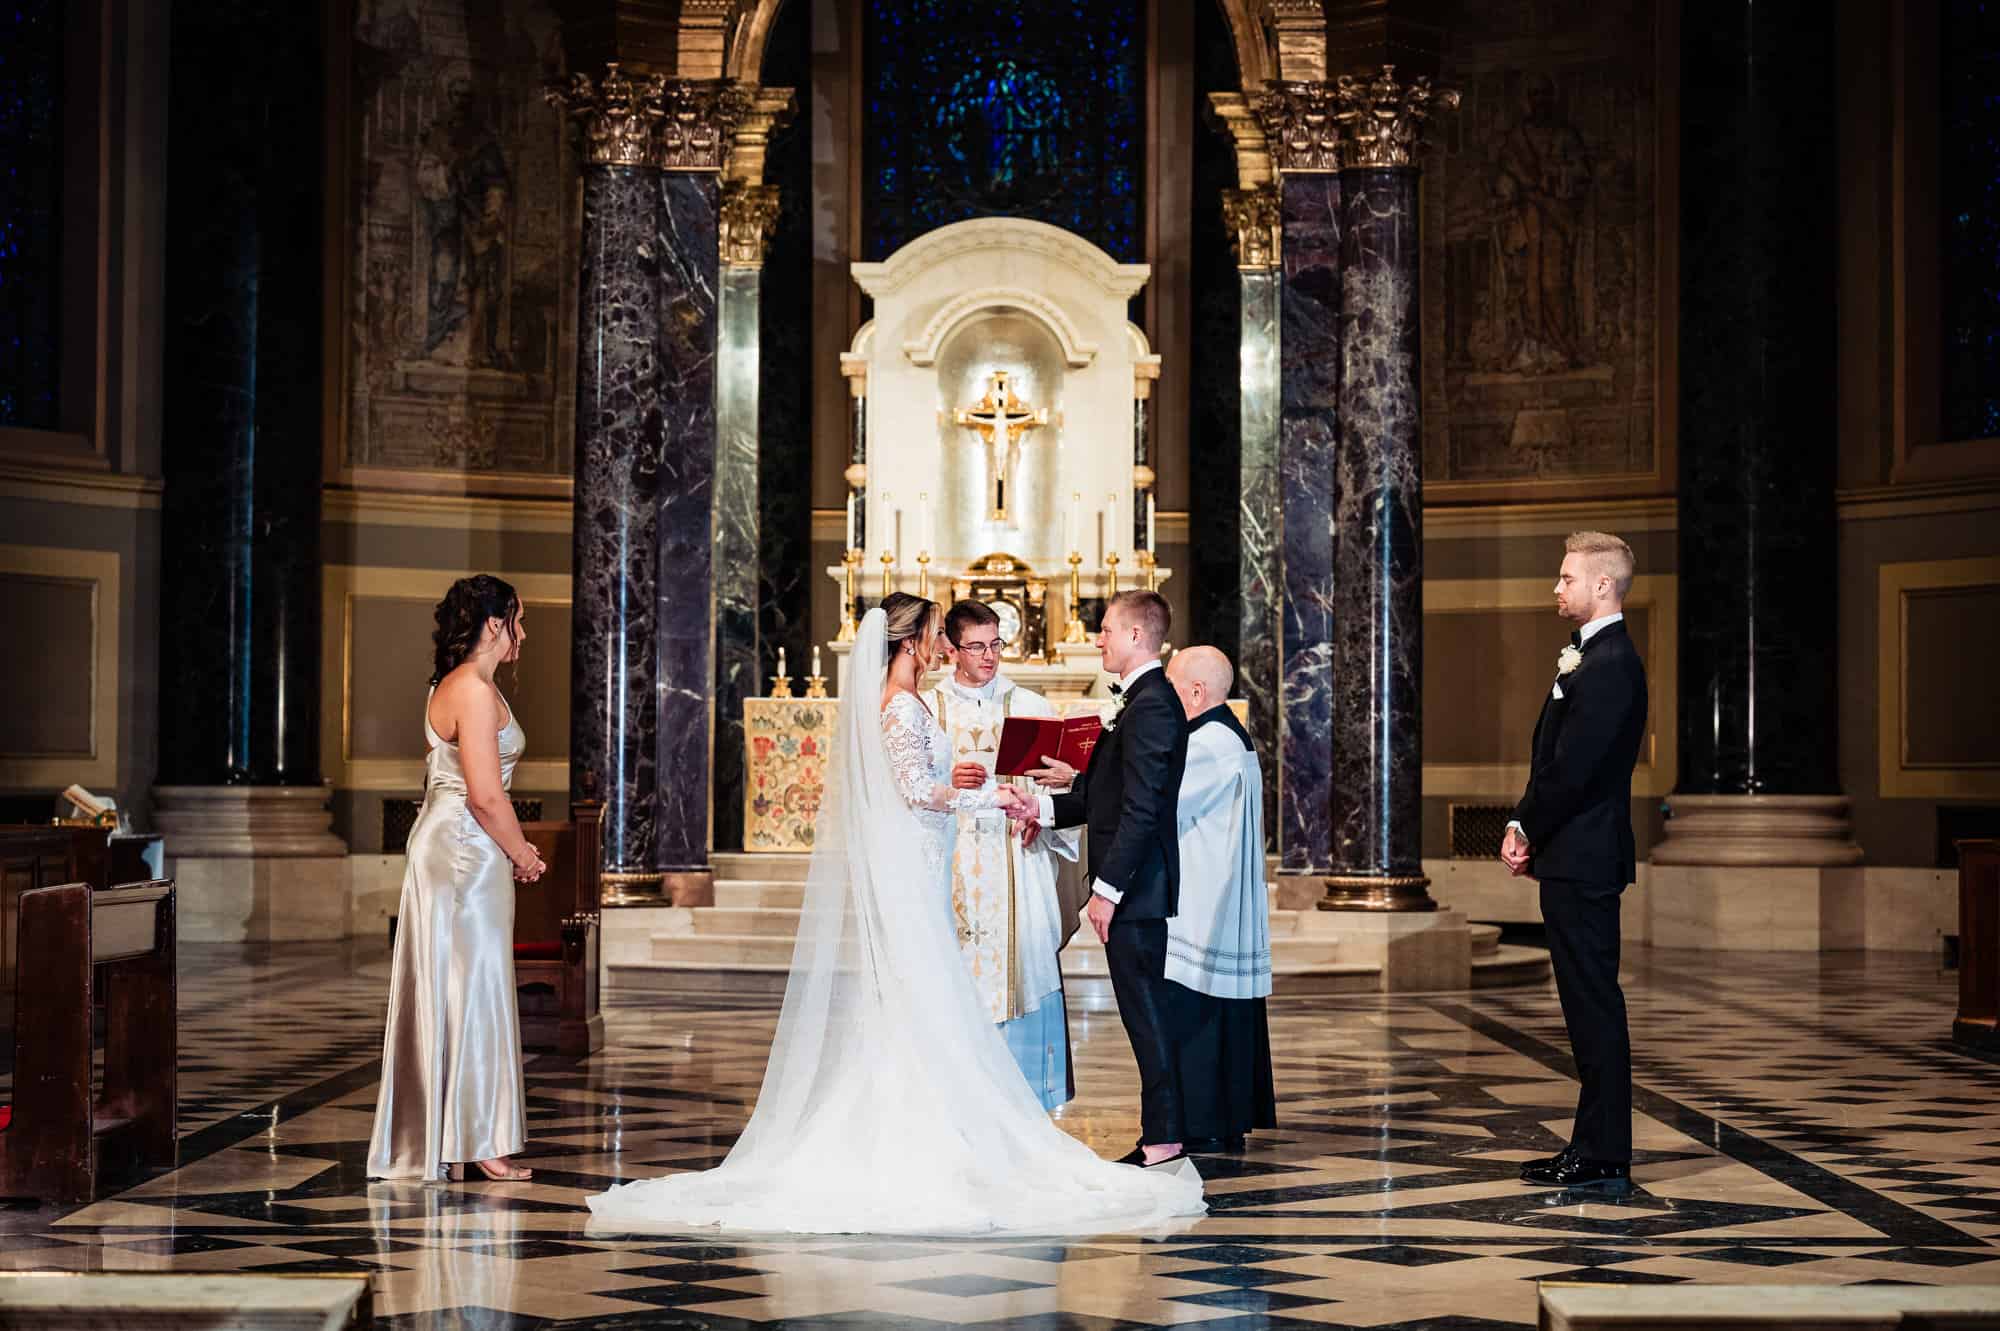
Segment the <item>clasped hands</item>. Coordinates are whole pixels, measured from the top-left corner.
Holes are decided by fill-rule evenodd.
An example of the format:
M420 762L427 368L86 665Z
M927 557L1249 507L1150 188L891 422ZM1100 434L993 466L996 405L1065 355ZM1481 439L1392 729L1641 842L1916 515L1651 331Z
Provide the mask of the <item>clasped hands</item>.
M542 859L538 850L531 844L526 847L527 856L531 858L525 866L519 859L513 860L513 876L518 883L534 883L546 872L547 865Z
M1510 826L1506 831L1500 852L1500 858L1513 876L1520 877L1526 872L1531 856L1529 844L1525 837L1517 827Z
M1039 802L1023 789L1003 784L997 790L998 805L1017 829L1024 847L1032 847L1040 835ZM1065 788L1074 781L1075 769L1051 757L1043 756L1044 767L1029 770L1028 775L1044 787ZM992 775L990 769L977 761L958 761L952 769L952 784L955 789L974 790L983 788Z

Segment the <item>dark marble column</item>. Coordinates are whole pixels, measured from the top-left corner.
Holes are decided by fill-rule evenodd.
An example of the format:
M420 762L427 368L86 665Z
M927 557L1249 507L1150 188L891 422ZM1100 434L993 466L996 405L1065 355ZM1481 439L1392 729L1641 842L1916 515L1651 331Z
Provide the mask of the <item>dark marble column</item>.
M1336 173L1303 172L1283 177L1282 391L1280 465L1283 520L1283 565L1281 755L1278 843L1282 873L1324 875L1333 869L1331 813L1334 471L1339 412L1341 283L1341 179Z
M661 312L659 269L652 246L658 202L658 172L649 166L593 163L583 168L584 181L574 502L571 768L573 797L582 795L585 774L593 774L605 804L602 832L605 870L615 897L658 888L654 864L657 726L654 651L659 550L657 511L663 460L663 421L655 401Z
M159 781L169 787L319 786L321 349L323 167L318 152L323 99L316 39L279 3L243 3L218 11L187 5L172 13L171 119L196 131L171 137L163 313L163 471ZM407 681L413 708L424 684L419 678Z
M1836 235L1826 221L1836 193L1835 156L1822 116L1836 98L1832 12L1807 0L1735 0L1682 32L1679 460L1679 795L1831 794L1837 792L1835 586Z
M659 491L656 667L657 708L656 761L660 776L656 799L655 863L664 872L667 892L677 900L693 899L706 890L710 850L711 772L715 756L716 680L715 487L718 457L716 366L718 335L718 183L713 173L667 170L660 175L654 246L660 272L661 327L655 405L663 423L664 443ZM754 653L754 605L749 629Z
M1330 909L1433 910L1420 860L1422 599L1417 181L1414 167L1350 168L1342 173L1340 437L1335 452L1331 747L1332 870L1323 907Z

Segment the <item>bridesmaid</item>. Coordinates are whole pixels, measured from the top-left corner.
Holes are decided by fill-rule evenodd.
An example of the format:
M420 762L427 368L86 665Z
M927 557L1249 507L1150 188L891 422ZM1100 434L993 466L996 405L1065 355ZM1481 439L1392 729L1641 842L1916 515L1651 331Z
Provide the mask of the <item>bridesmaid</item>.
M527 1180L532 1172L509 1161L525 1144L524 1089L512 944L515 883L538 880L546 866L522 832L507 794L513 771L525 747L524 734L494 680L497 667L517 660L526 636L519 597L509 584L487 574L457 580L436 608L435 667L424 721L428 751L426 796L411 831L393 962L380 1088L367 1171L372 1179L462 1178L469 1160L491 1181Z

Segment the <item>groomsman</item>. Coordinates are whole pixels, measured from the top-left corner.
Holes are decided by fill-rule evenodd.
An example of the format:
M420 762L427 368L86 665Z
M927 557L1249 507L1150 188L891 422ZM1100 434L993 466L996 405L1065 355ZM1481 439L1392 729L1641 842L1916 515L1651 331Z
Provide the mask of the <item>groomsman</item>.
M1228 657L1212 646L1193 646L1176 652L1166 670L1189 718L1188 756L1178 798L1179 848L1182 882L1179 914L1168 922L1167 980L1189 991L1197 1021L1178 1050L1190 1153L1241 1153L1248 1131L1277 1126L1266 1000L1272 991L1272 961L1263 833L1261 772L1252 739L1226 703L1234 676Z
M1630 1045L1624 999L1619 984L1620 896L1635 875L1635 849L1630 817L1631 776L1646 727L1647 687L1645 669L1623 623L1622 603L1634 575L1634 557L1626 541L1602 532L1578 532L1570 536L1554 591L1557 613L1578 626L1556 664L1556 675L1534 732L1530 778L1504 838L1500 856L1513 874L1537 878L1554 974L1581 1085L1570 1142L1557 1156L1524 1164L1520 1175L1526 1183L1622 1195L1632 1191Z

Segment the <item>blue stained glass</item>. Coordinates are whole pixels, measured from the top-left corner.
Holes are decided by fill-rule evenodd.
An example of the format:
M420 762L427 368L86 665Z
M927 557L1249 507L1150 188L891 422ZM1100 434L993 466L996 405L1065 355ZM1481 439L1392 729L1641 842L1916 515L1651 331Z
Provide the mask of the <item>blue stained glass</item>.
M1940 189L1941 435L1948 440L2000 438L2000 0L1940 0Z
M870 0L866 48L866 178L874 185L864 203L865 253L878 260L927 230L971 217L1004 215L1034 218L1078 232L1123 261L1142 261L1141 212L1144 23L1139 0L1024 0L1003 10L986 0Z
M58 0L15 0L0 6L0 426L53 429L59 425L61 131L64 5Z

